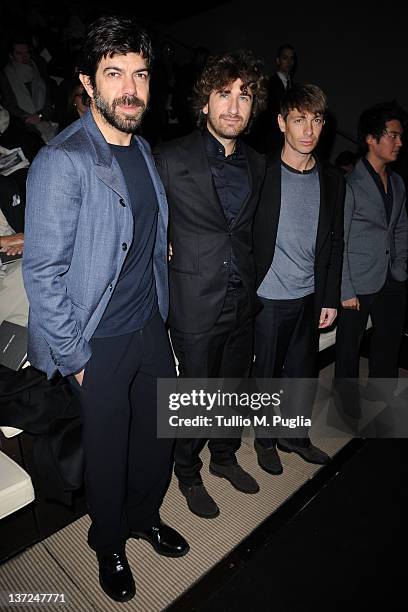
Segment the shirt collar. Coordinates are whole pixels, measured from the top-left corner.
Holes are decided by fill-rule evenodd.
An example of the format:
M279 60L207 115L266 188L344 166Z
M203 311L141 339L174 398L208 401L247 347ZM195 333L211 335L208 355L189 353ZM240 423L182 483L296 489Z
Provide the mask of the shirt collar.
M285 86L290 82L290 77L284 73L280 71L277 71L277 74Z
M370 174L375 177L379 180L381 181L381 177L380 176L372 165L365 156L364 158L363 156L362 160ZM387 164L386 169L387 176L390 176L391 172L391 170L389 166Z
M203 128L203 134L206 150L208 155L220 157L220 156L225 158L225 148L221 142L211 134L207 128ZM226 158L231 159L240 155L242 151L242 147L241 142L239 138L237 138L234 152Z

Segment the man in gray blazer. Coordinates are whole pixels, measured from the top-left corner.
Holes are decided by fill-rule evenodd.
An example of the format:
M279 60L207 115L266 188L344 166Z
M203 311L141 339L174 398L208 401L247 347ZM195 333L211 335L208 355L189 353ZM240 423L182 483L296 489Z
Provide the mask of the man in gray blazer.
M91 24L86 41L80 78L91 100L90 111L42 149L31 166L28 179L24 265L24 280L30 303L29 334L29 358L32 364L52 377L58 372L69 379L80 401L85 455L87 499L92 522L88 537L89 546L97 552L100 583L105 592L115 601L127 601L135 595L135 584L124 552L128 536L148 540L159 554L176 557L188 552L188 544L176 531L160 522L159 508L170 477L172 440L156 439L156 378L175 376L174 362L164 324L168 310L167 265L167 202L148 144L136 133L148 102L152 50L150 38L131 19L104 17Z
M383 103L362 112L359 123L359 144L364 154L353 170L347 177L347 188L345 204L345 243L341 294L342 310L338 325L336 340L336 378L359 378L359 351L369 314L373 325L370 349L369 376L373 378L398 378L398 356L402 333L406 303L406 294L408 235L405 188L402 178L391 170L390 164L396 160L402 145L404 114L395 103Z

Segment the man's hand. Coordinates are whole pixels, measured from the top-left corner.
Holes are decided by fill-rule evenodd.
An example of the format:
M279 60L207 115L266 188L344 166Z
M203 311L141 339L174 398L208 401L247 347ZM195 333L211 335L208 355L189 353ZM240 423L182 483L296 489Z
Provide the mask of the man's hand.
M31 114L25 117L24 119L25 123L32 125L35 125L41 122L41 118L36 112L35 114Z
M1 247L0 251L5 253L8 255L12 255L21 254L23 251L24 237L23 233L14 234L7 236L1 236Z
M337 315L337 309L331 308L322 308L321 311L319 322L319 329L330 327L334 321Z
M74 375L76 379L80 386L82 386L83 379L84 375L84 369L82 369L79 373L75 374Z
M344 309L359 310L360 310L360 305L359 301L357 297L354 297L347 300L342 301L342 306Z

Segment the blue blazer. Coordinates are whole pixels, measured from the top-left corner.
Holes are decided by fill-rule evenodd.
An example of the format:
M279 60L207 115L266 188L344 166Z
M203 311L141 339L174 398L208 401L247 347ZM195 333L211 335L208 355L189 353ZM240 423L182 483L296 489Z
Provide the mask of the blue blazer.
M46 373L49 379L58 371L64 376L77 372L85 365L92 353L89 342L106 308L116 284L127 253L121 246L125 243L130 247L133 237L133 219L128 192L122 172L108 144L94 121L90 111L83 117L67 128L40 150L30 168L28 176L23 265L24 282L30 304L28 357L32 365ZM168 209L164 189L156 169L148 143L137 135L136 141L145 159L156 193L159 207L157 231L153 265L160 313L164 321L168 313L167 240Z

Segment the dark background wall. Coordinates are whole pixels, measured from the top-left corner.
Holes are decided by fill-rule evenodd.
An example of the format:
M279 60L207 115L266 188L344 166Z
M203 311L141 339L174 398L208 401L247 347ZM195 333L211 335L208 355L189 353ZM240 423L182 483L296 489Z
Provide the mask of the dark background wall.
M379 8L372 3L360 8L344 3L328 3L320 6L310 3L299 6L290 2L268 3L257 0L234 0L211 10L167 26L166 31L176 39L189 46L204 45L214 52L223 51L230 48L247 47L252 49L263 58L269 70L274 71L274 57L277 47L284 42L291 42L296 48L298 59L297 81L317 83L327 93L331 110L336 120L339 130L354 137L359 113L367 106L385 100L395 99L408 110L408 36L406 21L389 5L384 4ZM332 157L341 149L350 148L353 144L338 136L332 152ZM184 50L180 47L180 57Z

